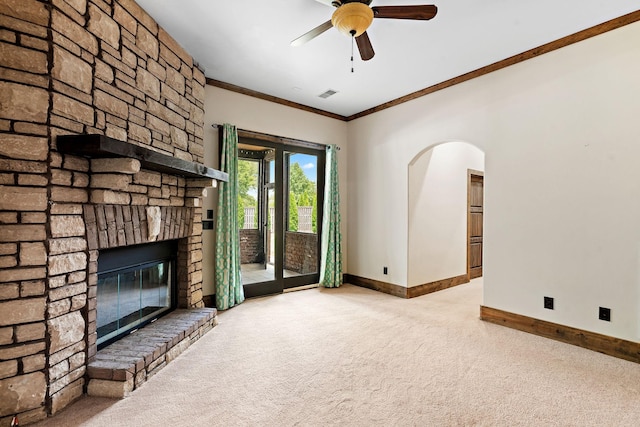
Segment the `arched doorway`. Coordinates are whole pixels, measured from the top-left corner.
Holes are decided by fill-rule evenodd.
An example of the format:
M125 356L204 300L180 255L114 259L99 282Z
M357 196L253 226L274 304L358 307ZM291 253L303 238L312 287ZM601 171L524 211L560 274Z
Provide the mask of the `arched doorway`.
M471 198L470 177L471 171L477 175L484 171L484 152L474 145L464 142L455 141L442 143L428 148L417 154L408 165L408 286L410 295L417 295L467 282L471 240L469 236L469 228L473 225L478 226L478 217L482 226L482 218L474 214L471 222L469 206ZM481 248L481 240L479 247L476 242L475 249ZM477 203L476 196L473 203Z

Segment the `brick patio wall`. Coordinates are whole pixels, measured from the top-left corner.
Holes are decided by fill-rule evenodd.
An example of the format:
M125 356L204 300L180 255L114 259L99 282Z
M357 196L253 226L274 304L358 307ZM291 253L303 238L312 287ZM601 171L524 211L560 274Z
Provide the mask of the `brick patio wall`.
M258 263L264 261L263 246L263 239L260 230L256 229L239 229L240 243L241 264Z
M285 232L285 245L286 249L285 253L284 268L302 274L306 274L319 271L317 260L317 250L318 238L317 234L294 232Z

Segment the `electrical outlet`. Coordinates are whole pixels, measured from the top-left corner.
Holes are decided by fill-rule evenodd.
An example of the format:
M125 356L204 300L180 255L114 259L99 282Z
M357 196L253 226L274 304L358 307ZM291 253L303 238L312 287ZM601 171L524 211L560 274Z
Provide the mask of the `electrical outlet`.
M388 267L384 266L386 267L383 267L383 274L386 275L388 274Z
M610 308L600 307L599 308L599 319L605 321L611 321L611 312Z
M554 310L554 298L545 296L544 299L544 308L547 309Z

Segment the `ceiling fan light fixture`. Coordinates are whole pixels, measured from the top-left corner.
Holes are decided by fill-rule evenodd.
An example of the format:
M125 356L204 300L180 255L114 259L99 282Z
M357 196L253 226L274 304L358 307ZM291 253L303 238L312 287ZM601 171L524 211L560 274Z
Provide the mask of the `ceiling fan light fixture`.
M339 7L333 14L331 21L334 27L343 33L350 36L357 37L364 33L371 24L373 20L374 16L373 10L368 6L362 3L356 2L352 3L346 3Z

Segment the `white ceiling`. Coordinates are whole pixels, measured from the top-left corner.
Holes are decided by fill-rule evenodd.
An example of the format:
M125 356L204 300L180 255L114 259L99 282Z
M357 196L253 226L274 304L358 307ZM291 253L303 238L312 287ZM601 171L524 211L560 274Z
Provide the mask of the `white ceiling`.
M186 49L205 70L206 77L344 116L349 116L392 100L631 12L638 9L637 0L434 0L374 0L371 6L437 4L438 15L430 21L415 21L388 19L375 19L368 32L376 54L372 61L362 62L356 50L355 73L351 73L351 39L333 28L303 46L290 47L291 41L329 19L335 9L315 0L137 0L140 5ZM337 90L337 94L327 99L317 97L328 89Z

